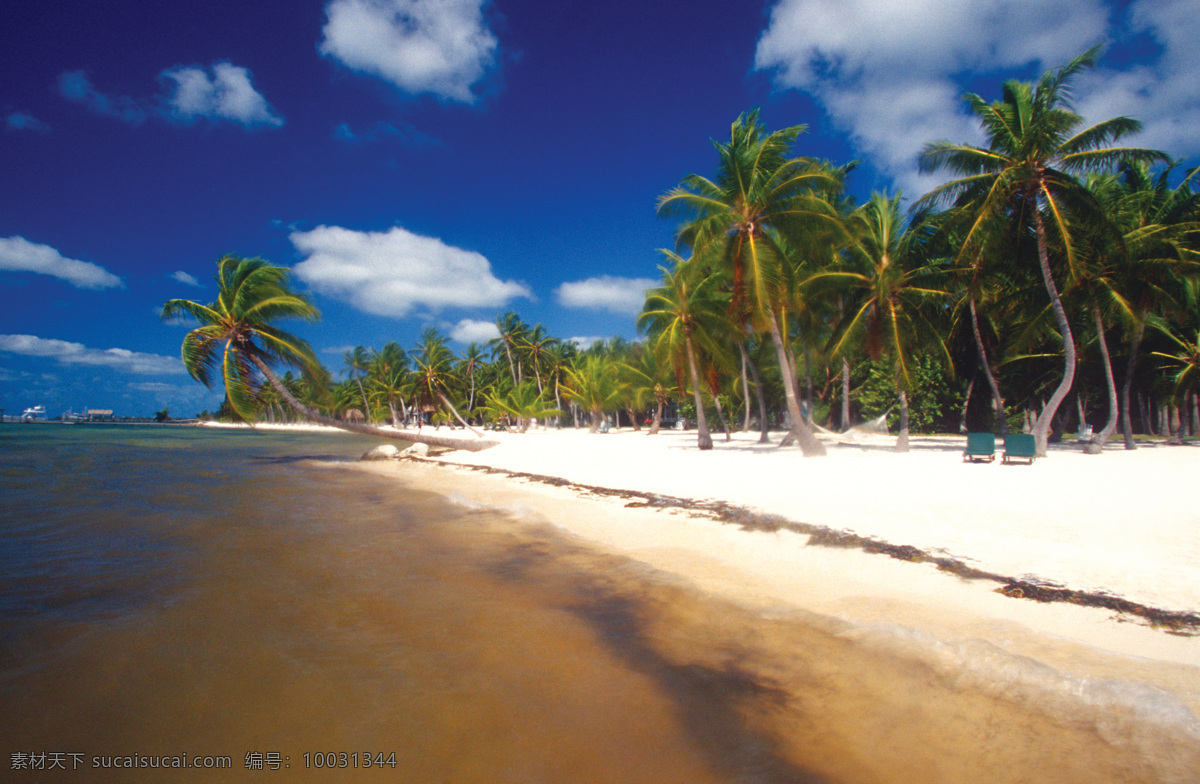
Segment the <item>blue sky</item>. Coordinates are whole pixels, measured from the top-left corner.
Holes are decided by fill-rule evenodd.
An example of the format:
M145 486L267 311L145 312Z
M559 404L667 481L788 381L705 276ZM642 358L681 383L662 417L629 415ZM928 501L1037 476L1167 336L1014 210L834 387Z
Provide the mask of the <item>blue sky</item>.
M1022 0L785 0L741 3L665 0L601 4L563 0L302 0L283 5L205 0L93 2L6 3L0 15L5 51L0 72L0 405L10 413L40 403L53 415L68 408L113 408L118 414L147 415L166 405L178 416L217 406L222 393L206 391L183 372L177 350L187 327L158 321L160 305L172 296L211 302L215 261L225 253L263 257L290 268L324 314L320 324L292 324L336 373L347 346L414 345L424 327L437 325L457 342L488 339L496 316L509 308L562 338L635 337L634 314L676 227L655 215L655 199L690 172L713 173L711 138L724 138L738 113L759 105L768 128L808 123L796 153L863 163L849 184L859 199L880 188L920 196L931 184L916 174L915 154L931 140L980 141L959 97L967 89L994 99L1004 78L1031 78L1101 41L1109 46L1099 68L1077 81L1076 106L1092 122L1125 113L1146 124L1136 143L1190 159L1200 153L1200 25L1192 3Z

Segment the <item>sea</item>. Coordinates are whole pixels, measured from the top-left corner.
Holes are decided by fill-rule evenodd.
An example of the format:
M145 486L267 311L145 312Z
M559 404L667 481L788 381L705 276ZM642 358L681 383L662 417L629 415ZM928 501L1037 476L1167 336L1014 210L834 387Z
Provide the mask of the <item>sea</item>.
M164 426L5 424L0 436L0 782L344 782L626 784L925 782L1200 782L1200 726L1185 705L1168 693L1125 682L1084 683L983 646L953 648L908 629L881 634L798 611L767 612L729 604L630 560L573 539L550 521L462 502L438 488L359 471L354 463L378 441L353 435Z

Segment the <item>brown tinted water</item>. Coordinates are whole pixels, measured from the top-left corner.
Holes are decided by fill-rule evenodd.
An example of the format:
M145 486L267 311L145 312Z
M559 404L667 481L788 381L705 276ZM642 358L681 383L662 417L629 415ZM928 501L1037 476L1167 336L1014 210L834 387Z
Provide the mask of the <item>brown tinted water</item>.
M625 559L589 548L542 521L471 507L351 469L339 461L364 451L355 439L87 431L42 444L0 428L4 586L0 588L0 779L7 781L197 781L610 782L1132 782L1200 780L1196 719L1168 695L1129 684L1079 684L985 648L926 654L939 643L902 630L872 631L794 612L767 617L705 596ZM126 756L228 756L228 769L114 769ZM63 761L66 771L12 770L28 752ZM260 754L267 770L247 770Z

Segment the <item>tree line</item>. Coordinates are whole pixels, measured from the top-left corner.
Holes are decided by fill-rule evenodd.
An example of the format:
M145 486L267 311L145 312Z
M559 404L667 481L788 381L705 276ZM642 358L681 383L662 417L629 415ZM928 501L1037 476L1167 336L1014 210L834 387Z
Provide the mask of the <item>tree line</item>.
M1164 152L1119 145L1141 125L1123 116L1087 126L1069 104L1071 78L1097 61L1098 47L1033 82L1005 81L999 100L964 96L986 135L985 147L940 140L924 146L919 167L951 178L905 208L902 194L876 193L859 205L845 191L845 179L854 167L794 154L805 126L768 131L753 110L733 121L728 140L714 141L718 164L712 177L690 174L657 201L660 215L679 219L675 248L662 251L661 284L648 292L637 325L643 341L615 339L584 348L556 338L510 311L496 318L498 337L455 354L445 335L431 327L409 351L396 344L346 351L337 380L303 341L272 326L281 317L317 318L314 306L287 286L287 271L259 259L223 258L218 264L219 300L209 305L174 299L164 306L164 318L190 314L202 324L185 339L182 356L190 374L207 385L219 370L226 392L225 413L244 420L302 417L362 430L383 422L410 431L432 426L527 428L533 421L597 429L611 421L657 431L666 418L695 420L699 449L712 448L712 421L725 432L785 426L784 444L795 443L808 455L825 452L817 433L887 413L898 428L897 450L906 450L910 430L1029 430L1040 452L1072 426L1078 427L1086 450L1098 453L1119 428L1129 449L1137 432L1180 438L1200 432L1200 199L1192 187L1198 169L1184 170Z

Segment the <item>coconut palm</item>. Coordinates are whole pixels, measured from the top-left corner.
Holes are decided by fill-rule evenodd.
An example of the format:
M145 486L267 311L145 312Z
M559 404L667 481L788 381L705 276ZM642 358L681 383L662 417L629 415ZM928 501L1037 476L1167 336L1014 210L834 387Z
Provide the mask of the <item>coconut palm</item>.
M800 238L837 228L837 214L826 195L839 187L837 172L815 159L790 157L790 148L807 126L800 125L768 133L758 120L758 110L739 116L732 125L729 144L713 142L721 159L715 181L693 174L658 200L659 214L685 214L693 219L679 232L679 246L692 248L693 256L712 260L726 271L732 287L731 311L737 320L750 323L758 332L770 332L784 380L795 378L784 341L785 309L791 295L793 261L787 258L778 238L783 234L800 246L805 244ZM795 439L807 456L826 453L801 412L794 383L783 384Z
M519 352L524 337L528 331L528 327L514 311L508 311L497 318L496 325L500 336L487 342L495 358L502 350L507 358L513 384L519 384L523 379L523 374L519 359Z
M563 391L566 396L591 414L591 432L597 432L607 412L618 410L626 393L624 386L614 362L610 356L596 353L580 355L572 366L566 369Z
M447 345L447 338L434 327L429 327L424 330L413 359L413 368L417 404L423 408L431 408L435 411L444 410L473 432L480 434L467 424L449 398L456 380L453 372L454 356Z
M699 348L706 347L714 353L721 351L715 343L716 336L727 330L722 325L728 307L717 291L721 279L714 273L707 273L692 260L685 260L674 252L663 250L663 254L674 263L674 269L661 267L663 286L647 290L644 308L637 322L639 330L649 333L655 351L675 368L678 387L684 391L683 374L685 366L690 377L696 409L698 447L702 450L712 449L712 442L704 410L698 358Z
M368 421L371 421L370 408L362 379L369 371L371 356L366 348L360 345L344 352L343 359L346 371L356 383L363 403L365 415Z
M850 344L863 344L872 360L886 358L893 368L900 405L900 427L895 451L908 451L908 393L913 387L912 362L914 353L928 347L943 355L949 368L953 365L936 318L947 295L941 284L945 276L945 266L925 260L923 242L930 237L929 225L905 226L900 207L900 197L874 193L869 201L851 215L847 226L851 238L838 267L812 275L801 285L804 290L835 292L845 298L844 316L832 336L831 355L844 357Z
M245 259L231 255L220 258L217 271L218 299L206 305L183 299L171 299L163 305L162 318L168 321L188 314L201 324L186 335L181 350L184 366L192 377L210 387L219 370L231 411L246 422L254 422L253 393L265 382L270 384L293 410L310 421L365 434L423 442L433 446L469 449L475 451L495 444L487 441L466 442L423 435L401 434L371 426L335 420L301 404L271 368L281 365L297 366L311 378L325 373L307 342L273 325L279 319L298 318L315 322L320 312L302 295L288 289L289 271L259 258Z
M483 350L478 343L470 342L459 360L459 370L469 386L467 405L468 412L473 411L475 407L476 379L484 360Z
M544 398L544 393L538 390L532 381L526 380L514 387L509 386L502 390L496 390L486 395L488 402L487 412L496 419L506 416L511 417L518 423L518 432L525 433L529 423L535 419L546 419L561 415L562 411L550 405Z
M965 238L964 249L974 250L975 232L996 218L1032 222L1040 270L1063 345L1063 372L1060 382L1034 425L1037 454L1045 456L1050 423L1072 386L1076 361L1075 341L1050 263L1050 243L1057 242L1069 271L1077 262L1069 216L1075 203L1088 200L1086 191L1074 175L1112 167L1121 160L1152 162L1167 159L1164 153L1152 150L1111 146L1123 137L1140 129L1140 123L1128 117L1117 117L1080 130L1084 119L1071 109L1069 83L1077 73L1094 66L1101 47L1094 47L1055 71L1044 74L1036 85L1013 80L1004 83L1002 99L990 104L974 93L964 96L979 119L988 138L988 148L942 141L926 145L920 160L921 171L947 170L962 176L931 191L918 204L930 204L970 193L978 195L978 217Z

